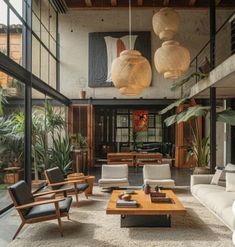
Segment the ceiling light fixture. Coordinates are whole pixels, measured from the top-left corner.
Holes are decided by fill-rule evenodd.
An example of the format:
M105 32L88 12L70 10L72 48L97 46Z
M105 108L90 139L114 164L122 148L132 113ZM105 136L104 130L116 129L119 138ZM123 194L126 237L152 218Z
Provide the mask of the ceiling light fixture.
M149 87L152 79L152 72L151 67L147 59L143 56L142 56L140 52L132 48L132 31L131 8L131 0L129 0L129 50L125 50L121 52L119 57L115 58L112 63L111 70L111 76L114 86L119 89L120 93L124 95L130 96L134 96L140 94L145 88Z
M154 32L158 35L161 40L165 40L160 48L156 50L154 57L154 61L156 69L160 74L163 74L165 79L177 79L181 76L188 70L190 63L190 54L188 49L180 45L180 43L172 39L177 32L179 28L180 21L180 17L178 13L174 9L170 8L163 8L154 15L152 20Z

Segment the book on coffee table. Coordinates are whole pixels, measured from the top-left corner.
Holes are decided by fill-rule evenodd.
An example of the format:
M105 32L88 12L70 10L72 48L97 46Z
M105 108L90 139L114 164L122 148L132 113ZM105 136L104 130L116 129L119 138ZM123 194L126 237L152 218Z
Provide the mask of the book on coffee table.
M137 201L133 200L127 201L119 199L118 199L116 203L116 207L121 208L134 208L138 207L138 205Z
M151 197L166 197L166 193L161 192L151 191L150 194Z
M156 203L173 203L172 199L168 197L151 197L151 202Z

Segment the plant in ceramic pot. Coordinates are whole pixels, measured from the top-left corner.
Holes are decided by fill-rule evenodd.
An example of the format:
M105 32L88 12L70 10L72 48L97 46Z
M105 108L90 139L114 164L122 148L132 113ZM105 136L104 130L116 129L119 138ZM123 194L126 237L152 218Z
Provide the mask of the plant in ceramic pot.
M196 136L195 136L192 142L192 144L188 150L188 157L193 157L196 161L196 165L197 165L194 169L194 174L200 174L209 173L209 167L208 169L209 159L209 153L210 149L209 142L209 137L205 137L201 139Z

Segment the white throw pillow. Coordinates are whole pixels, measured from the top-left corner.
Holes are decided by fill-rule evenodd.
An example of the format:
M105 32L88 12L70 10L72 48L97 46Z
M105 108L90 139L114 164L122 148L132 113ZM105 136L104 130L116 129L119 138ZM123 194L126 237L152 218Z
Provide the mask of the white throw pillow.
M225 171L235 171L235 165L231 163L228 163L225 167Z
M214 175L213 176L212 181L211 179L211 184L216 185L218 185L219 181L221 175L223 170L217 169Z
M229 192L235 192L235 173L233 172L226 172L226 191Z

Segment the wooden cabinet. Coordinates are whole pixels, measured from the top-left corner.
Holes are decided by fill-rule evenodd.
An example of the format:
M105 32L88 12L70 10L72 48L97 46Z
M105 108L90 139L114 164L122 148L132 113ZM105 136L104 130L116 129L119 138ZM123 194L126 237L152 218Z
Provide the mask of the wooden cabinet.
M82 105L71 105L69 108L68 128L69 132L70 135L75 134L79 132L85 137L86 137L88 146L87 149L87 159L88 167L92 167L94 164L94 141L93 134L94 130L93 125L93 106L90 104Z

